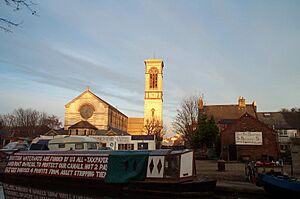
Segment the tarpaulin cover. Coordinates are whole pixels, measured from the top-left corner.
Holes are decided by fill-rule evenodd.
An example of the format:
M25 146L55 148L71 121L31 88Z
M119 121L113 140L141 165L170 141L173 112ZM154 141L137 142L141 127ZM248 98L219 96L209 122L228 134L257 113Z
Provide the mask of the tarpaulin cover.
M147 165L149 153L148 152L140 151L121 151L117 152L118 151L114 152L109 155L108 163L108 167L105 179L105 182L110 183L126 183L130 181L131 180L144 180L146 176L147 170Z

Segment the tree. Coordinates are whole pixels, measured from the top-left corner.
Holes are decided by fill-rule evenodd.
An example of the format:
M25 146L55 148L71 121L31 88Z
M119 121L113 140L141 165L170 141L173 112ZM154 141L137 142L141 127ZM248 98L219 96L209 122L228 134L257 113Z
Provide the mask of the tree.
M208 118L207 115L203 114L199 114L199 116L197 128L194 133L192 138L193 142L192 144L193 148L198 149L200 149L206 153L210 153L207 151L214 152L209 155L207 154L209 156L220 153L220 137L219 130L217 126L213 117Z
M300 112L300 107L294 107L290 109L284 108L281 109L280 112Z
M19 108L15 110L10 114L1 115L0 118L0 123L6 128L11 131L13 131L17 129L21 131L23 136L27 136L31 137L38 136L36 135L38 128L39 128L47 126L49 128L53 129L57 129L61 128L62 123L60 122L58 117L53 115L51 116L44 112L40 112L36 110L31 109L27 109Z
M9 7L14 11L19 11L24 8L31 12L32 15L37 15L37 13L35 9L32 8L37 4L34 3L30 0L4 0L5 4ZM23 23L21 22L16 22L12 21L7 18L3 17L0 17L0 29L6 32L12 32L12 27L16 27Z
M157 140L161 141L163 137L165 131L163 130L165 130L162 125L160 121L154 118L150 119L147 119L144 126L145 132L148 135L155 135Z
M195 96L191 96L189 97L188 97L183 100L179 109L177 109L177 114L172 124L175 130L180 134L181 134L183 139L184 139L186 146L191 147L193 144L193 133L194 135L196 128L197 130L198 107L198 100L199 98Z
M165 132L160 120L158 120L154 118L150 119L147 119L144 126L145 132L148 135L155 135L156 143L156 148L160 148L161 143L163 139L164 132Z

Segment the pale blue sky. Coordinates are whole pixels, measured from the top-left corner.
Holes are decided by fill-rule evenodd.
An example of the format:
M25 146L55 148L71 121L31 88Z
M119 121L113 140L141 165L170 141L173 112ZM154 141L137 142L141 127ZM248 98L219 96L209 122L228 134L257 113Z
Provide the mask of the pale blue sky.
M38 16L33 16L25 10L13 12L0 0L0 16L17 21L23 21L21 28L13 28L14 34L0 32L0 114L10 112L19 107L33 108L57 115L63 120L64 105L85 90L86 85L90 85L94 93L122 111L129 117L143 117L144 77L144 60L154 56L165 60L164 77L164 122L170 124L182 99L186 96L204 94L206 104L223 104L236 103L238 96L244 96L249 103L256 99L259 111L276 111L282 108L300 107L300 1L283 0L279 1L274 0L214 1L159 0L97 1L54 0L44 1L35 0Z

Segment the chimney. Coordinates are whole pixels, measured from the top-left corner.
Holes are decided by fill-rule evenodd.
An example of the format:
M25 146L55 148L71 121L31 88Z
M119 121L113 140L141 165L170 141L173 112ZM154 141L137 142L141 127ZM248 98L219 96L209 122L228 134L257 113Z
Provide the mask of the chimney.
M201 95L198 102L198 108L199 110L203 110L203 99Z
M238 100L238 104L239 108L245 108L246 106L245 98L241 96L240 96Z
M257 111L257 107L256 100L254 100L252 104L252 105L254 109L256 113Z

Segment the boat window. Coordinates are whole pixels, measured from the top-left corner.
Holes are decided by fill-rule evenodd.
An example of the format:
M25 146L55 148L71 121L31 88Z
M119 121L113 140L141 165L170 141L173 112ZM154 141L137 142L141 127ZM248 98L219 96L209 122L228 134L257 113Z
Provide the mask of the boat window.
M77 150L84 149L84 147L83 143L76 143L75 146L76 151Z
M165 156L166 160L165 165L165 174L164 174L166 178L178 178L180 174L180 155L168 155L170 156Z
M118 144L118 150L134 150L134 144Z
M138 150L141 150L148 149L148 143L138 143Z
M88 150L93 149L97 149L97 147L96 143L87 143L87 148Z
M63 144L58 144L58 148L65 148L65 144L61 143Z

